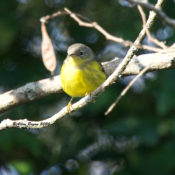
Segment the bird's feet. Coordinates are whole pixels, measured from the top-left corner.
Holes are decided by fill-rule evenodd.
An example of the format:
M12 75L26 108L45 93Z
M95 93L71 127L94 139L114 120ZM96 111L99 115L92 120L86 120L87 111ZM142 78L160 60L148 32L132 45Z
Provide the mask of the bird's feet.
M73 110L72 103L73 99L72 97L67 106L67 110L70 115L71 113L72 108Z

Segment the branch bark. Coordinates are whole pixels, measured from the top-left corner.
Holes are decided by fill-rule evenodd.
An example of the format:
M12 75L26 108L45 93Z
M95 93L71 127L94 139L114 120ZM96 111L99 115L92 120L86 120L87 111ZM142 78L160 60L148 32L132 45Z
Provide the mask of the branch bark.
M25 85L13 90L11 90L0 95L0 112L6 111L7 110L18 105L35 100L42 97L52 94L59 93L63 92L62 91L61 83L59 75L53 77L41 80L34 82L28 83ZM157 53L145 54L137 56L134 56L130 63L128 64L126 68L121 74L121 76L134 75L138 74L143 68L148 66L149 65L147 72L175 68L175 51L168 51L167 49L167 53ZM112 60L107 62L103 62L102 65L104 69L107 76L110 76L114 70L118 67L122 60L122 58L115 58Z
M18 105L31 101L35 100L44 96L46 96L50 94L61 92L61 83L60 78L59 76L55 76L53 77L41 80L34 82L27 83L27 84L16 89L11 90L0 95L0 112L6 111L7 110Z

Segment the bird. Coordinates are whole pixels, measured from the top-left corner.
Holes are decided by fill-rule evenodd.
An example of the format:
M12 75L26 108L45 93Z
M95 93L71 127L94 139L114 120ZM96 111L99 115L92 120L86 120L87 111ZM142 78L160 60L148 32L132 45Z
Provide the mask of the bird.
M71 96L71 99L68 105L70 108L73 98L78 97L82 97L88 95L92 92L103 83L106 79L106 75L102 68L101 64L97 61L95 56L94 53L91 48L84 44L80 43L75 43L68 47L67 52L67 56L63 63L62 68L61 66L60 76L62 88L64 92L70 96Z

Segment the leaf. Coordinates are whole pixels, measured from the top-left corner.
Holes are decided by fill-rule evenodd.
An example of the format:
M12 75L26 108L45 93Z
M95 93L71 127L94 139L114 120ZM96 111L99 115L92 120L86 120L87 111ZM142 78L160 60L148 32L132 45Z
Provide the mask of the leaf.
M46 23L42 23L41 25L42 39L41 47L42 57L43 62L47 70L51 72L52 75L55 70L56 68L56 57L53 45L51 40L47 32L47 30L45 24Z

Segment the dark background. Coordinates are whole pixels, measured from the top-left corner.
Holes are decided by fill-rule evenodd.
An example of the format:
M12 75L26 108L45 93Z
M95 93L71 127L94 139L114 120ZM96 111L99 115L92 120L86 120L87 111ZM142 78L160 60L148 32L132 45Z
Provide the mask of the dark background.
M129 78L122 79L108 89L97 99L95 103L89 104L84 108L58 121L52 126L40 130L8 129L0 132L0 174L25 175L31 174L54 175L72 174L81 175L112 175L116 174L123 175L144 175L151 174L168 175L175 174L175 70L165 70L147 74L145 78L140 79L124 98L119 103L109 116L104 116L104 112L120 93L127 83ZM67 0L15 0L11 1L1 0L0 5L0 93L19 87L29 82L51 77L49 73L45 68L41 60L40 47L41 41L40 18L66 7L89 18L94 21L96 21L110 33L128 40L134 41L142 27L141 19L138 11L136 7L129 7L127 3L121 0L77 0L73 1ZM76 42L84 43L90 46L101 59L100 61L108 60L116 56L123 57L128 49L119 44L108 41L94 29L81 27L75 22L67 16L62 16L54 19L47 24L47 28L55 47L58 62L56 74L58 74L63 61L66 55L66 50L69 45ZM48 96L30 103L24 104L0 114L1 121L6 118L16 119L27 118L31 120L40 120L48 117L54 114L67 104L70 98L65 93ZM171 45L175 39L175 34L174 30L157 19L151 31L153 36ZM174 8L175 4L174 0L168 0L164 5L163 9L170 17L175 18ZM146 38L143 42L147 43ZM145 11L147 15L149 11Z

